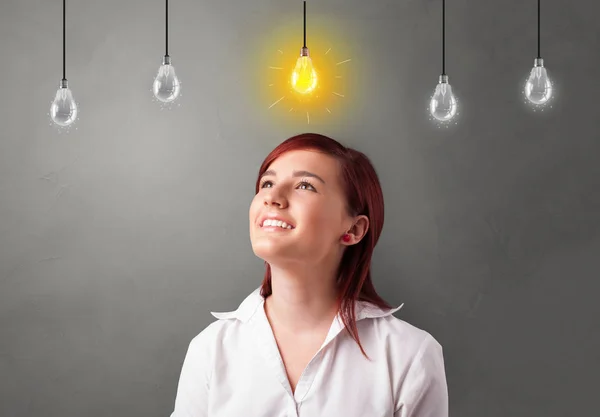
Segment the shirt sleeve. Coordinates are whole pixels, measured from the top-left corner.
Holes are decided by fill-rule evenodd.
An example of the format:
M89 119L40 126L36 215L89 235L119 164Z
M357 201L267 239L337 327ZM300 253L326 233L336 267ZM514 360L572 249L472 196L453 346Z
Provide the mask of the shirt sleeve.
M170 417L208 417L208 399L210 376L210 362L209 345L207 339L207 329L197 336L190 342L182 367L179 379L173 412L171 413Z
M402 392L398 402L399 406L394 413L394 417L448 417L448 392L442 347L432 336L428 335L414 361L406 375L403 385Z

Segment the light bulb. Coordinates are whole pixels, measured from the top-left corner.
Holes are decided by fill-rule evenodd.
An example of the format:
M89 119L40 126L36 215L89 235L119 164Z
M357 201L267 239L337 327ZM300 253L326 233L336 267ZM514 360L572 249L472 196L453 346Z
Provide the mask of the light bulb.
M536 58L534 61L534 66L531 71L525 86L525 97L532 103L538 105L542 105L548 102L552 95L553 89L545 67L542 58Z
M291 80L292 88L300 94L307 94L313 92L317 85L317 74L315 70L307 47L303 47L301 50L300 56L297 60L296 65L292 73Z
M50 109L50 115L53 121L58 125L62 127L66 127L72 124L76 120L78 111L76 102L74 101L72 93L68 86L68 81L64 78L61 82L60 87L57 91L53 102Z
M457 109L457 102L452 92L451 86L448 82L448 75L441 75L439 78L439 82L436 87L434 94L430 102L430 112L433 117L440 121L449 121L456 115Z
M153 92L156 98L162 102L167 103L173 102L178 96L180 92L180 82L175 73L175 68L171 65L169 56L163 56L163 62L159 69L153 84Z

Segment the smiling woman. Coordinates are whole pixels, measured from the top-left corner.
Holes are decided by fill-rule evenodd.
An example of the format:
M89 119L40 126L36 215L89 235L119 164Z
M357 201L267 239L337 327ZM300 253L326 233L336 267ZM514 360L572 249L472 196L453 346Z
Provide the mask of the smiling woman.
M247 297L234 312L213 313L217 319L191 341L182 368L172 417L293 416L448 417L448 395L442 347L431 334L391 315L402 307L393 308L378 295L372 282L370 268L373 251L382 231L384 216L383 195L375 169L364 154L323 135L307 133L287 139L271 152L260 167L254 196L249 209L250 236L254 253L265 262L266 270L262 285Z

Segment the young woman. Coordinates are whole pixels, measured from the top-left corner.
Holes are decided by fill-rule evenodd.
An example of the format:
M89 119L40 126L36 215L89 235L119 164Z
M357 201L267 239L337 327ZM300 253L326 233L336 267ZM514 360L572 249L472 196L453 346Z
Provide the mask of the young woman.
M250 237L254 253L265 261L266 271L262 285L246 298L235 312L211 313L218 319L191 340L182 368L172 417L448 417L448 394L442 347L429 333L393 316L403 306L393 309L375 292L370 273L372 253L382 231L384 212L382 190L375 170L365 155L323 135L307 133L287 139L271 152L260 167L255 195L249 210Z

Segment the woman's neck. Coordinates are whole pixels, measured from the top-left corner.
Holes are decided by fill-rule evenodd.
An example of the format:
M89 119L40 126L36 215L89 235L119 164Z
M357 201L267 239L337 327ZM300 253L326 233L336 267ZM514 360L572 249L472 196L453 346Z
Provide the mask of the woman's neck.
M330 271L319 273L314 270L286 269L271 267L271 282L272 294L265 300L265 311L272 325L291 333L299 335L312 333L316 328L329 327L339 310L335 274Z

